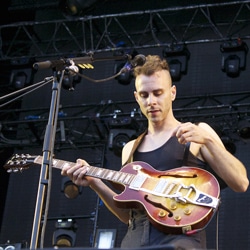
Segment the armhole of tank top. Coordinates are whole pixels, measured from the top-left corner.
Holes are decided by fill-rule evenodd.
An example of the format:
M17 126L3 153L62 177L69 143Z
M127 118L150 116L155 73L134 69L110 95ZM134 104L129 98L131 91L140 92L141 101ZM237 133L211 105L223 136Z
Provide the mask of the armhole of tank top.
M187 166L189 153L190 151L190 144L192 143L188 142L185 144L184 152L183 161L182 165L185 166Z
M147 130L145 131L140 135L139 135L135 141L131 151L127 160L123 165L123 166L127 164L128 163L132 162L133 160L133 155L136 150L142 141L142 140L147 132Z

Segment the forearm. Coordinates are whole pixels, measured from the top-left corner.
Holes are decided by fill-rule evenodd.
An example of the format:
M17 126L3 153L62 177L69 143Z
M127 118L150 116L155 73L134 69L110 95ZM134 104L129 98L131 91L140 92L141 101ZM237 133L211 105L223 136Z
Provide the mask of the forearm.
M128 224L129 218L129 210L127 209L122 209L117 207L115 203L113 198L116 194L113 190L106 185L103 181L99 179L96 179L89 185L91 189L95 191L100 198L104 203L107 208L119 219L126 224Z
M230 188L236 192L244 192L247 190L249 183L245 167L240 161L229 152L217 141L211 138L207 140L205 147L204 145L201 150L203 155L205 159L208 163L213 169L227 184Z

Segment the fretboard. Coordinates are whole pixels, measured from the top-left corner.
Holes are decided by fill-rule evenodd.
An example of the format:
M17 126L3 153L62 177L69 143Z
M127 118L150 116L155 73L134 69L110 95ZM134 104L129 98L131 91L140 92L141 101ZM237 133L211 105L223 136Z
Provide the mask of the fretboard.
M101 168L93 166L88 166L89 169L88 170L86 174L87 176L91 176L93 177L102 179L118 183L126 185L129 185L133 180L136 175L129 173L122 172L118 171ZM75 164L76 163L61 160L55 159L53 159L53 162L52 167L54 168L61 169L65 166L70 165L72 168ZM34 161L34 163L41 164L42 162L42 156L37 156Z

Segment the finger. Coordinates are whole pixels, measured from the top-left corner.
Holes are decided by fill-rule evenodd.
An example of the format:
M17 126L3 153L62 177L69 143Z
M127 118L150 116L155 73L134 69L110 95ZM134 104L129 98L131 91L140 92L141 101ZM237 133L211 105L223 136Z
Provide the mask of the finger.
M176 136L177 132L179 128L179 126L178 126L173 130L172 135L172 136Z
M85 175L87 171L87 166L81 166L81 167L76 169L73 173L73 176L79 176L81 173L81 175Z

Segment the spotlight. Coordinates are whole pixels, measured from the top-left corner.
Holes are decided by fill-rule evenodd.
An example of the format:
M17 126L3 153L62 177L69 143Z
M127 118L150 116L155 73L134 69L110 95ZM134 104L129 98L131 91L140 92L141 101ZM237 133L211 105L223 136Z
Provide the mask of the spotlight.
M60 0L59 3L59 8L63 13L64 14L68 16L75 16L81 14L85 11L89 10L97 1L98 0Z
M8 242L4 244L0 244L0 250L19 250L24 247L22 243L14 243L12 244Z
M120 84L125 85L129 85L131 82L133 78L133 74L131 70L126 70L128 71L125 71L120 74L115 78ZM124 67L126 63L122 63L118 64L116 62L114 69L114 73L116 74Z
M10 82L11 86L15 88L17 90L21 89L30 84L31 80L32 69L21 69L19 70L12 70L10 77Z
M171 76L173 81L179 81L181 78L182 74L186 74L187 72L187 61L188 61L190 57L190 53L185 45L181 45L173 44L164 48L163 52L163 57L166 58L167 61L169 65L170 71Z
M131 82L134 76L133 74L133 70L132 69L129 69L125 70L121 73L115 78L120 84L125 85L129 85ZM114 74L116 74L120 72L120 70L126 66L127 62L121 62L121 60L117 60L114 67ZM114 56L125 56L125 52L123 50L119 50L114 53ZM137 54L138 56L138 52L135 50L133 50L132 53L130 53L132 60Z
M249 139L250 137L250 122L244 119L243 121L243 119L239 121L238 124L238 134L239 134L241 138L245 139Z
M136 138L136 131L131 129L124 129L120 128L122 129L111 129L109 133L109 149L113 151L116 156L120 157L122 153L122 150L126 143L135 138Z
M75 199L78 195L82 193L82 187L80 186L78 186L71 181L68 177L64 177L62 180L61 190L65 195L68 199Z
M53 234L53 236L52 243L54 247L71 247L75 246L76 237L77 225L75 221L71 219L58 219L55 225L56 229Z
M222 53L222 71L227 73L226 74L230 77L235 77L239 76L241 70L244 70L246 66L246 55L248 51L248 48L245 42L244 42L240 39L236 39L238 40L234 40L227 42L223 42L225 43L221 44L220 49Z
M134 119L130 118L119 118L121 119L115 118L117 119L114 119L109 122L109 126L110 130L109 131L109 135L108 146L110 150L113 150L114 154L120 157L122 152L122 150L125 144L131 140L136 138L138 129L139 128L137 123Z

